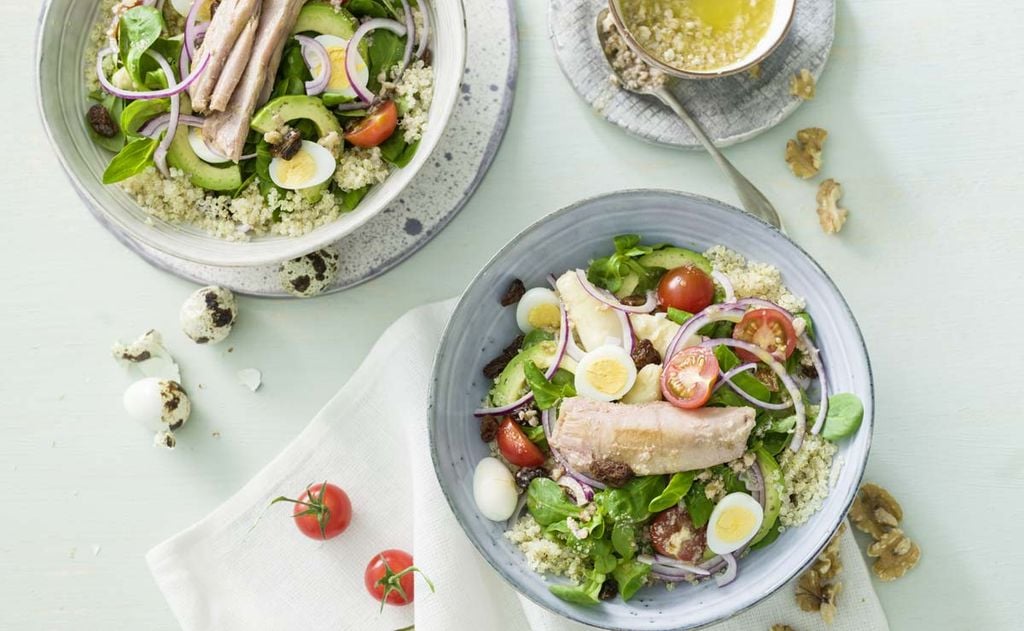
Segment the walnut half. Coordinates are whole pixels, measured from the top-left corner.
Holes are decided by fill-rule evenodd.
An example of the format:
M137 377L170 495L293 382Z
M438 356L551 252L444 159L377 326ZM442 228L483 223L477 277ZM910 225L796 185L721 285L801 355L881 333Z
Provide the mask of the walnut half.
M807 179L818 174L822 165L822 152L823 144L828 135L827 131L821 128L814 127L798 130L795 140L791 139L786 143L785 160L793 174L803 179Z
M796 590L796 602L803 611L818 612L826 623L831 624L837 611L837 599L843 584L836 578L842 569L839 553L841 544L840 540L846 528L844 522L811 567L799 579Z
M891 581L901 577L918 563L920 556L920 550L919 546L906 537L902 530L898 528L894 528L886 533L874 543L869 546L867 552L869 557L878 558L871 568L881 581Z
M836 234L841 230L848 216L848 209L839 207L838 202L842 195L841 185L833 179L829 178L821 183L816 197L817 203L817 212L822 229L828 234Z
M816 86L814 77L808 69L804 68L791 78L790 83L790 93L804 100L810 100L814 98L816 90Z
M902 508L892 495L885 489L875 484L866 483L861 488L850 509L849 518L858 529L873 536L877 540L881 538L890 530L898 527L903 517Z

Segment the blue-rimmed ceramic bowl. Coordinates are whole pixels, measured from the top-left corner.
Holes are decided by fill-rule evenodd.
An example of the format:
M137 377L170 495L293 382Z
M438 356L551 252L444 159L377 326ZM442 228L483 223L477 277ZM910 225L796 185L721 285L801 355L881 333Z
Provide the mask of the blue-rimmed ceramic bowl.
M463 295L444 334L435 362L430 404L430 436L433 461L440 484L457 519L476 548L503 578L532 601L567 618L605 629L638 630L692 629L728 618L757 603L791 580L816 557L843 519L859 487L871 441L874 408L872 380L866 347L853 315L837 287L808 254L773 227L737 209L711 199L671 191L637 190L615 193L585 200L549 215L514 238L479 273ZM472 489L473 467L489 453L472 414L491 386L480 369L518 333L513 309L502 308L498 302L512 278L521 278L528 287L545 285L545 275L580 266L608 252L614 235L638 232L649 242L669 242L700 251L719 243L752 259L777 265L791 291L806 298L833 392L855 392L865 404L864 422L856 435L840 443L841 467L834 487L821 510L802 526L786 530L773 545L741 559L739 578L723 589L711 582L694 587L685 584L670 592L659 586L644 589L628 603L615 599L590 608L563 602L548 591L549 580L529 569L521 552L503 537L504 524L487 521L476 509Z

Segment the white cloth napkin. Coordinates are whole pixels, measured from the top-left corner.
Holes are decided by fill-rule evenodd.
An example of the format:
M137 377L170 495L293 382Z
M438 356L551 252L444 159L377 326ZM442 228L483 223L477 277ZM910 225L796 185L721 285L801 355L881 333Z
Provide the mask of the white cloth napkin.
M493 630L574 631L588 628L565 621L521 598L493 572L464 535L444 499L431 465L426 427L427 391L434 351L455 301L447 301L412 310L388 329L350 380L288 447L242 489L203 520L149 551L146 561L184 631L393 630L415 624L417 631ZM843 585L836 622L827 628L817 615L802 612L795 606L792 585L784 588L758 606L725 623L712 627L716 631L767 629L775 623L786 623L801 631L819 628L840 631L889 629L854 538L847 533L843 543ZM306 485L327 479L347 489L354 508L354 518L346 533L326 543L301 537L289 518L290 508L279 505L264 512L271 497L299 493ZM415 561L433 580L438 592L432 594L418 577L414 606L385 608L384 613L363 589L363 571L370 558L387 547L414 551Z

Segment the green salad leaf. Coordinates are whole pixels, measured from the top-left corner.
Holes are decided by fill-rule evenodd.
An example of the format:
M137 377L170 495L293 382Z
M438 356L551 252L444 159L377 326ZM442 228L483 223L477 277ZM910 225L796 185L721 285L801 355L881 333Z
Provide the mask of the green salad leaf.
M550 381L545 377L543 372L532 361L524 364L524 371L526 379L538 408L542 410L547 410L556 406L563 398L577 396L571 377L571 373L562 369L558 369Z
M624 601L630 600L640 588L644 586L647 578L651 570L651 566L646 564L631 560L623 559L615 569L612 574L618 585L620 595Z
M542 426L539 425L534 427L523 427L522 430L529 440L539 446L543 450L547 450L548 446L547 439Z
M407 143L404 139L404 135L401 128L396 128L395 132L385 141L380 145L381 157L389 163L399 168L407 166L415 155L419 145L419 139L412 143Z
M606 578L604 574L593 573L582 585L561 584L557 584L549 586L550 592L561 599L575 604L586 605L595 605L600 602L598 597L602 586Z
M289 95L306 95L305 82L312 79L312 75L303 57L300 44L292 38L284 49L271 98Z
M661 475L635 477L619 488L609 488L601 491L595 495L595 499L613 521L629 523L641 523L647 520L651 514L649 508L651 501L662 493L667 484L666 476Z
M348 0L344 7L356 17L373 17L377 18L398 17L390 5L380 0Z
M685 505L695 528L700 528L707 524L714 507L714 503L708 498L705 492L705 484L702 482L694 482L684 499Z
M823 438L835 442L856 432L859 428L863 418L864 410L862 402L856 395L849 393L839 393L828 398L828 409L821 434Z
M534 329L525 335L521 347L524 350L542 342L554 340L554 335L550 332L543 329Z
M119 31L119 48L121 52L122 62L128 73L138 86L144 85L144 80L141 64L142 57L159 38L164 28L164 21L160 11L153 7L145 6L137 6L125 12L120 18Z
M354 210L370 190L371 186L368 185L361 188L344 192L339 194L341 207L346 211Z
M743 372L731 377L732 382L747 393L757 399L767 402L771 400L771 393L765 385L749 372ZM740 359L730 348L724 345L717 345L713 351L719 364L720 369L725 372L741 365ZM719 392L726 389L722 388Z
M369 79L368 84L369 90L375 93L379 92L380 86L379 77L381 73L389 72L396 64L400 63L404 55L405 38L383 29L378 29L370 36L371 40L369 45L368 54Z
M661 268L644 266L636 259L659 249L665 248L665 244L649 245L641 245L641 236L634 234L626 234L614 237L615 253L609 257L597 259L591 262L587 273L588 281L613 293L621 289L624 278L632 274L638 278L638 282L633 291L639 294L655 288L666 270Z
M615 551L622 559L631 560L636 554L638 547L636 542L637 536L637 529L635 525L627 522L615 522L615 524L611 531L611 542Z
M93 130L91 124L87 124L86 126L93 141L102 148L115 153L119 152L124 148L126 140L124 129L121 125L118 125L118 132L112 137L105 137L98 134ZM89 96L107 110L113 121L118 122L124 107L124 101L108 93L103 92Z
M572 516L578 516L582 510L578 506L567 498L565 493L559 485L549 478L536 478L530 482L527 492L527 507L530 513L541 526L548 526Z
M145 125L151 119L170 110L170 99L152 99L150 100L139 100L131 101L122 111L120 117L120 127L128 136L137 137L139 129Z
M684 310L673 308L675 307L668 307L666 317L677 324L683 325L695 315Z
M138 138L128 143L109 163L103 175L103 184L110 184L122 181L140 173L150 166L154 164L153 155L158 145L157 140L146 138Z
M654 513L663 511L679 503L688 492L695 478L696 472L694 471L674 473L670 479L668 484L662 492L649 503L648 508L649 512Z

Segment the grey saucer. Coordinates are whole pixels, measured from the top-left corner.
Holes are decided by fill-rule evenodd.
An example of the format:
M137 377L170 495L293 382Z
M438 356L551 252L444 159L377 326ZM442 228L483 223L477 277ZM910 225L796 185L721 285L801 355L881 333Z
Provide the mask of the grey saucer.
M356 231L333 245L340 254L338 277L326 293L337 292L358 285L386 272L409 257L443 229L468 200L484 177L499 147L510 117L517 75L517 29L514 9L509 1L463 0L467 25L467 63L459 100L446 131L430 160L395 202ZM183 260L123 237L126 244L154 266L198 283L221 285L243 294L276 297L292 297L282 290L277 265L235 268L204 265Z
M725 146L749 139L781 122L804 101L790 94L789 79L805 67L817 79L823 70L834 40L835 0L798 0L792 29L784 41L762 64L760 78L743 73L727 77L702 80L673 80L671 89L716 145ZM598 44L595 25L597 13L608 5L606 0L551 0L549 12L550 35L560 67L578 94L606 120L647 141L689 149L699 149L700 145L690 131L670 110L654 100L627 93L609 82L610 70Z

